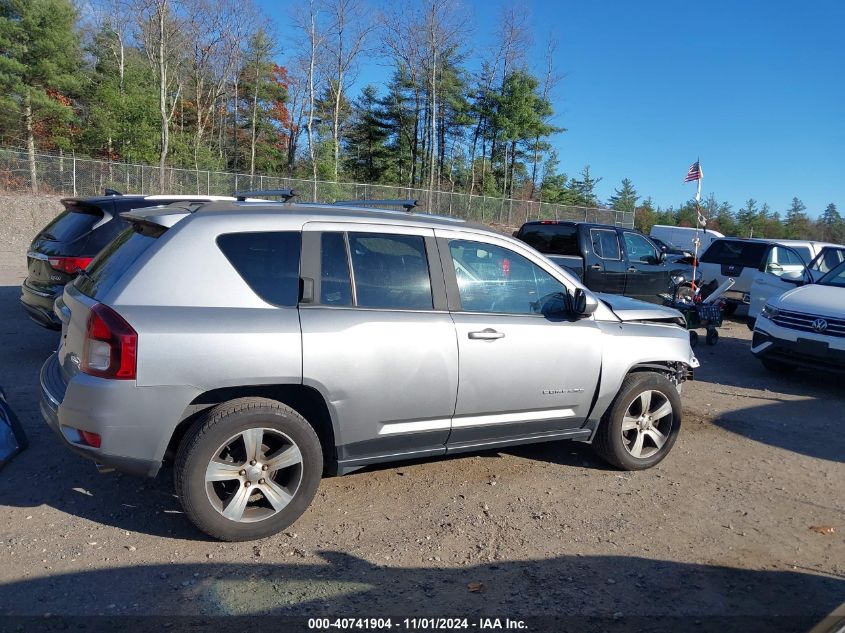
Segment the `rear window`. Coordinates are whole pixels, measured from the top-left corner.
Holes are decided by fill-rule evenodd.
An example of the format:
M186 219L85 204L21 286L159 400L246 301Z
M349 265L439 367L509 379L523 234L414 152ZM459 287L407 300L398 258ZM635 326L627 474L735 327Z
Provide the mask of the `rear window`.
M525 225L520 235L520 239L542 253L546 254L580 256L576 226L551 224Z
M735 240L715 240L708 248L701 257L701 261L705 263L712 263L724 265L738 265L744 267L759 268L768 246L765 242L747 242Z
M127 228L105 247L89 265L84 273L80 274L73 283L78 290L94 299L108 292L126 269L134 263L156 240L161 231L147 232L137 231L133 228Z
M299 276L301 236L300 232L247 232L220 235L217 239L218 246L239 274L255 293L269 303L279 306L293 307L299 303Z
M61 213L39 233L39 237L53 241L61 241L65 242L75 240L89 232L97 222L103 218L103 211L95 207L71 207Z

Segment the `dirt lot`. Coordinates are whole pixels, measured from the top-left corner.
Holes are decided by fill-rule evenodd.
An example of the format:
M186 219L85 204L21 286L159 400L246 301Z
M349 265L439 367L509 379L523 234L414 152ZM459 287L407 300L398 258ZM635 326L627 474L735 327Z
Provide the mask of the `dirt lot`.
M0 614L329 614L338 616L399 614L594 615L622 618L635 615L824 615L845 600L845 398L840 379L803 373L787 378L767 374L748 352L750 335L742 321L728 323L716 348L698 347L702 367L686 390L684 427L672 454L657 469L629 474L606 468L585 445L561 442L429 461L383 466L323 481L313 506L287 533L258 543L226 544L206 540L181 514L167 471L153 481L96 473L92 464L66 451L43 423L37 409L38 368L56 345L56 335L28 322L17 304L23 266L17 256L0 258L0 382L31 438L31 448L0 472ZM833 526L834 533L814 532L810 526ZM469 592L469 583L483 583L482 591Z

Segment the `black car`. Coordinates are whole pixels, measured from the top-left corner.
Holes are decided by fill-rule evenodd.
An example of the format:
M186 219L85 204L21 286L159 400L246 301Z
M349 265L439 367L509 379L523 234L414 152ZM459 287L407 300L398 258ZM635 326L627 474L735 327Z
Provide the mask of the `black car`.
M533 221L523 225L514 235L548 257L560 267L574 274L592 291L623 295L654 303L662 303L670 292L673 278L683 277L688 280L692 278L692 267L682 262L668 261L666 255L646 236L637 230L614 226L568 221Z
M21 303L30 318L40 325L52 329L61 329L61 323L53 311L55 299L63 292L65 284L72 280L122 230L129 226L118 214L131 209L154 206L180 201L208 201L210 196L124 195L108 189L103 196L87 198L69 198L61 200L64 210L35 237L27 254L28 275L22 285Z

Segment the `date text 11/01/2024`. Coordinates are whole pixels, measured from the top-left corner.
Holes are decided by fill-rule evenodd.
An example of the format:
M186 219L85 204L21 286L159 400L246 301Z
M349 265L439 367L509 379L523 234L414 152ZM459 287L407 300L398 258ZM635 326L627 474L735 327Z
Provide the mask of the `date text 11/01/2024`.
M394 629L419 630L527 630L527 625L523 620L506 618L480 618L476 619L462 618L415 617L398 619L386 618L309 618L307 629L317 631L346 630L356 631L369 630L390 630Z

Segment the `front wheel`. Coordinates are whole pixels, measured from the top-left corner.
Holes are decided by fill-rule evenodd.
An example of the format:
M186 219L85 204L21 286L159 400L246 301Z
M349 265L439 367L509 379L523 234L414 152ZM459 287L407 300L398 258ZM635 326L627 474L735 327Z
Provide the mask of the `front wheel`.
M323 469L322 451L319 440L312 426L294 410L276 401L260 398L241 398L214 407L201 418L182 442L175 462L175 483L176 491L187 516L199 529L213 537L227 541L243 541L267 537L288 527L305 511L316 493Z
M681 424L681 401L675 385L662 375L652 372L637 372L629 375L623 382L619 392L599 425L593 445L597 453L608 463L625 470L640 470L652 467L664 459L675 443Z

